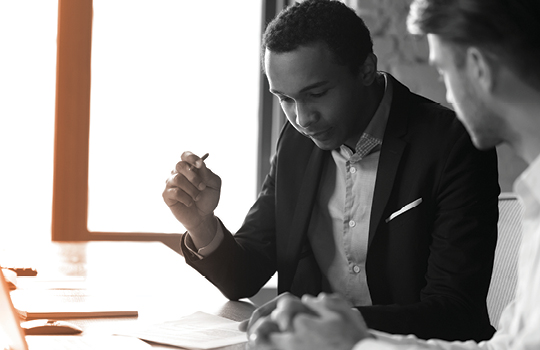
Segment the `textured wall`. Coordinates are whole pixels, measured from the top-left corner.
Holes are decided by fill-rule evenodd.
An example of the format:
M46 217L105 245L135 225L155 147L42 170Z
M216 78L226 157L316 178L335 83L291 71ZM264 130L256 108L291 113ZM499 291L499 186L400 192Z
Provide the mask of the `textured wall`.
M349 6L356 9L357 13L363 18L371 32L374 44L374 51L378 58L379 69L390 73L405 84L413 91L450 107L446 101L444 84L439 80L435 69L429 66L428 61L429 48L426 39L411 36L407 31L406 21L410 0L342 0ZM498 150L499 160L499 181L503 192L512 192L512 184L516 177L525 167L525 163L517 157L513 153L507 146L499 146Z

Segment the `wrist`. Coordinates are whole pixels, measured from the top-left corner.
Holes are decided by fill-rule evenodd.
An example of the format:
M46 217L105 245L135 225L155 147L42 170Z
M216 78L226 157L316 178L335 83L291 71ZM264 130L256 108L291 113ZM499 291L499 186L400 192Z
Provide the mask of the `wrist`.
M207 246L214 238L217 231L218 224L218 220L216 216L212 213L206 219L201 221L196 227L190 228L187 231L191 238L193 243L197 249Z

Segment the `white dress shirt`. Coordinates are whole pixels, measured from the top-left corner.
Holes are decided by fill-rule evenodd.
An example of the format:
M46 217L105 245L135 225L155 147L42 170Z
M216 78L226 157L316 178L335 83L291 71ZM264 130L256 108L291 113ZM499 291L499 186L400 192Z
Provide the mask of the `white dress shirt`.
M515 300L506 307L500 319L498 330L492 339L478 343L472 341L462 342L449 342L437 340L422 341L412 336L405 336L391 335L379 332L373 332L379 339L367 339L358 343L353 350L379 349L431 349L458 350L477 349L500 350L536 350L540 349L540 155L515 182L514 189L523 206L523 230L518 263L518 279Z

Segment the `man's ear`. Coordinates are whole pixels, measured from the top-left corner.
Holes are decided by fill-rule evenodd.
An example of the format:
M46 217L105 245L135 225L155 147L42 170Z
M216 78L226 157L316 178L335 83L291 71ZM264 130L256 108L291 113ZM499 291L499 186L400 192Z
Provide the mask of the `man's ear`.
M369 53L366 59L360 69L359 73L362 80L365 86L371 85L377 76L377 57L373 53Z
M467 70L471 78L475 80L484 92L492 93L495 87L495 83L496 75L494 69L493 62L489 59L484 51L476 47L470 47L467 49L466 58Z

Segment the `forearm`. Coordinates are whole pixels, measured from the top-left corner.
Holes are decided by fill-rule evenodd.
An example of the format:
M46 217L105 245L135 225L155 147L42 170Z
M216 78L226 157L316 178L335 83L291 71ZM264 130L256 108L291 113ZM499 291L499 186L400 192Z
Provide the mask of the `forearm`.
M273 264L266 258L264 254L257 254L255 251L247 250L239 244L231 233L225 230L222 242L216 250L206 257L201 259L191 253L185 245L185 236L182 243L182 247L187 264L191 266L203 275L211 282L227 297L232 300L236 300L255 295L271 276L275 270Z
M383 305L358 307L368 326L373 329L393 334L413 334L422 339L438 338L448 340L489 339L492 335L494 330L489 326L481 313L466 308L457 299L438 296L425 301L407 305ZM481 323L484 327L478 327Z

